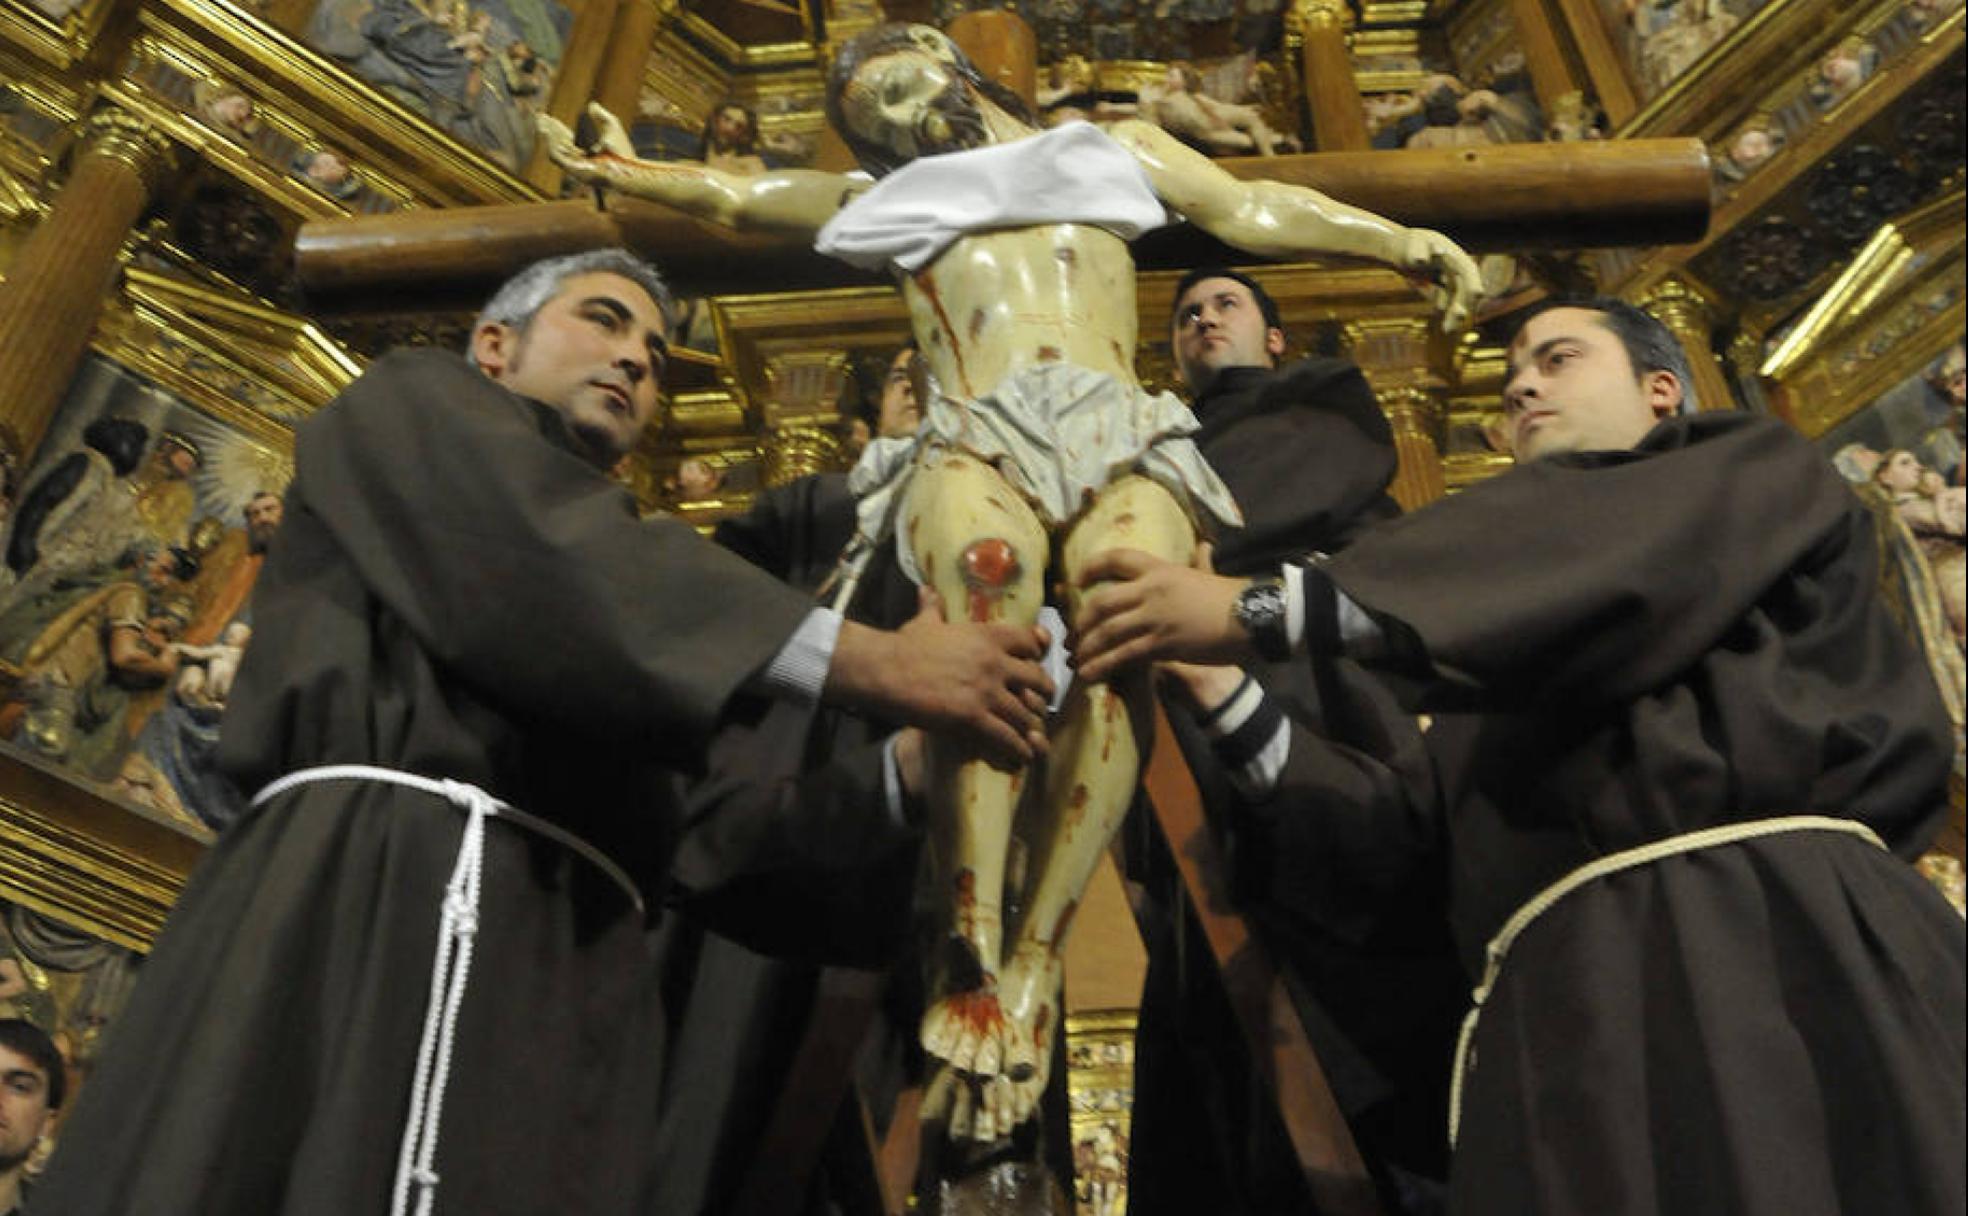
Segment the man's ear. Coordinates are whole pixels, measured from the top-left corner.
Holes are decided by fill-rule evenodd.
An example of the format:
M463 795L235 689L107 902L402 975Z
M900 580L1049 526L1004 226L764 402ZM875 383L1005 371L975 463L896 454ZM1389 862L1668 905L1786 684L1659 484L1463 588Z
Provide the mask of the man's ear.
M1274 326L1266 329L1265 348L1273 359L1281 357L1286 349L1286 337L1282 329Z
M515 359L520 334L512 327L496 321L485 321L474 330L471 341L471 358L480 371L495 381L501 381Z
M1657 369L1644 374L1641 381L1643 396L1656 419L1666 418L1678 412L1685 397L1685 387L1675 373L1664 369Z

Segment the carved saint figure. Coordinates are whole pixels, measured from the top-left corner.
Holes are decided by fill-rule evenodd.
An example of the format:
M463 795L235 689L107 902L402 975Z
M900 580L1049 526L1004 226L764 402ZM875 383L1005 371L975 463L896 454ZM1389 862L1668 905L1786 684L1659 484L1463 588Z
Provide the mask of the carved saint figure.
M724 480L724 472L702 458L692 457L681 462L674 479L674 491L677 501L687 503L710 501L718 496Z
M754 176L768 171L768 165L759 153L759 127L757 115L751 108L735 101L726 101L715 108L706 120L702 136L702 160L710 167L742 176Z
M1665 5L1658 0L1627 0L1628 16L1639 42L1639 71L1652 92L1660 92L1689 69L1739 25L1739 19L1715 0L1679 0Z
M1873 479L1891 498L1892 504L1918 541L1931 567L1947 621L1957 646L1968 644L1968 551L1964 551L1964 539L1968 537L1968 491L1959 486L1947 486L1937 472L1924 467L1913 453L1903 448L1886 452L1874 470Z
M1178 137L1190 140L1217 154L1274 156L1281 138L1270 128L1256 106L1223 101L1204 93L1199 75L1187 63L1170 63L1161 84L1144 87L1139 93L1139 117Z
M295 156L291 166L296 176L310 186L337 200L348 200L360 192L362 184L342 155L330 148L305 148Z
M638 161L619 121L593 107L600 149L585 153L562 123L540 119L551 156L578 180L648 198L735 228L815 235L821 252L895 271L929 377L916 444L898 460L888 444L871 444L854 473L860 519L852 553L894 539L897 562L954 615L1031 625L1044 603L1046 570L1056 561L1069 586L1069 610L1086 594L1074 581L1094 553L1119 546L1189 562L1201 519L1237 520L1237 509L1187 437L1197 423L1176 398L1145 392L1133 367L1138 315L1128 240L1177 213L1223 240L1261 256L1355 255L1432 278L1452 329L1464 323L1481 294L1478 268L1440 233L1407 228L1295 185L1236 179L1156 125L1131 119L1104 132L1077 122L1042 132L1019 101L996 91L947 37L928 27L886 25L847 43L832 65L828 115L876 184L818 171L782 171L746 178L691 164ZM1025 773L1002 770L935 740L930 753L932 815L955 836L947 880L954 925L921 1035L928 1054L945 1065L932 1087L947 1100L951 1135L989 1141L1030 1116L1045 1082L1059 1010L1060 942L1082 891L1135 790L1152 708L1147 684L1077 681L1058 714L1019 923L1004 924L1008 847Z
M1823 110L1832 109L1854 93L1871 77L1878 64L1878 52L1865 37L1854 35L1843 40L1824 55L1818 65L1816 78L1807 91L1813 103Z
M1734 181L1744 180L1784 148L1787 138L1782 128L1770 114L1758 114L1743 125L1729 141L1718 164L1718 171L1725 180Z

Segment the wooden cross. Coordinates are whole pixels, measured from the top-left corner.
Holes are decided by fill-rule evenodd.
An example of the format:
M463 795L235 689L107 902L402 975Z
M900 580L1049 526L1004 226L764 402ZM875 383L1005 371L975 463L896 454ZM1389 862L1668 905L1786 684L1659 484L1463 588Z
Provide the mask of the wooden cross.
M510 273L539 258L610 245L625 246L657 264L669 278L691 293L730 294L846 286L883 281L821 256L797 240L731 232L656 204L610 196L599 205L587 199L442 209L309 222L297 234L296 270L313 310L324 312L405 311L476 308ZM1705 146L1695 138L1335 153L1218 160L1235 177L1297 183L1407 225L1438 229L1473 252L1681 244L1702 239L1710 216L1711 170ZM1185 225L1144 236L1134 246L1137 267L1144 270L1251 261Z

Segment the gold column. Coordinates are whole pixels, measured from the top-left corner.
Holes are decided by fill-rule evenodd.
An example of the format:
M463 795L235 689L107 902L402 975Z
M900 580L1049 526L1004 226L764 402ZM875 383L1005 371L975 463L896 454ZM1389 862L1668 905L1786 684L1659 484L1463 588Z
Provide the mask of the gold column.
M1711 305L1703 295L1679 277L1669 277L1643 291L1636 303L1663 323L1681 344L1687 356L1695 383L1693 387L1701 412L1738 409L1739 404L1718 359L1712 340L1715 325Z
M625 0L618 13L607 52L599 70L595 100L627 122L633 121L638 108L645 71L657 29L663 16L673 5L655 0Z
M1312 120L1315 151L1364 151L1371 147L1364 109L1352 67L1346 39L1354 18L1346 0L1294 0L1286 18L1289 28L1299 39L1304 92Z
M1534 90L1549 126L1579 126L1591 110L1585 82L1581 80L1565 53L1551 17L1542 0L1511 0L1512 15Z
M1608 124L1615 130L1638 111L1640 102L1622 50L1616 43L1600 8L1600 0L1555 0L1583 60L1592 87L1605 111Z
M1443 463L1437 436L1441 429L1443 379L1431 368L1431 354L1435 348L1430 319L1399 317L1352 321L1343 326L1342 338L1350 357L1363 371L1392 427L1398 463L1395 479L1389 491L1405 511L1412 511L1442 498L1447 493Z
M19 249L0 290L0 420L28 453L37 445L80 362L117 273L119 249L172 165L172 147L160 133L134 116L107 109L90 117L69 178L43 219Z
M766 356L765 390L759 412L763 424L762 479L768 487L782 485L808 474L840 468L839 405L849 385L849 360L846 351L826 349L787 350Z
M781 486L805 476L842 467L840 438L834 431L818 425L804 424L774 428L764 436L762 447L762 481L767 488Z
M1008 88L1031 106L1036 106L1037 56L1036 34L1016 12L1006 9L989 9L965 12L950 20L946 33L975 65L983 76Z

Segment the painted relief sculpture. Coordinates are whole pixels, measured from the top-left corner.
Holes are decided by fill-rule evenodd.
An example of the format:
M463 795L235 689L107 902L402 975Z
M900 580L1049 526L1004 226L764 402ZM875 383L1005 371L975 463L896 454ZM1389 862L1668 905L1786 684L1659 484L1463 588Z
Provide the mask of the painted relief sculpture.
M1055 560L1069 586L1090 555L1121 545L1189 562L1208 520L1235 522L1238 508L1187 437L1196 424L1176 398L1144 392L1133 370L1138 312L1128 240L1179 215L1238 247L1266 257L1359 256L1430 279L1449 328L1465 323L1480 294L1478 268L1441 234L1407 228L1296 186L1235 179L1152 123L1068 124L1042 133L1014 98L999 97L944 34L921 26L883 26L844 46L831 69L829 117L877 183L809 170L740 177L696 165L637 161L619 122L595 109L599 149L585 153L561 123L539 120L552 157L577 180L660 202L735 228L816 235L819 250L865 267L893 267L934 385L917 440L874 442L855 470L861 554L894 536L900 566L947 607L975 619L1033 623L1045 597L1045 572ZM1025 776L938 748L931 753L933 819L954 826L952 939L921 1035L926 1050L943 1064L951 1135L989 1141L1029 1118L1044 1086L1059 1006L1059 946L1080 894L1135 791L1152 709L1147 686L1073 685L1057 721L1018 924L1004 924L1007 850Z
M1141 89L1138 116L1163 128L1167 132L1192 141L1216 154L1273 156L1278 152L1281 140L1254 105L1227 102L1206 93L1196 71L1185 63L1170 64L1162 83Z

